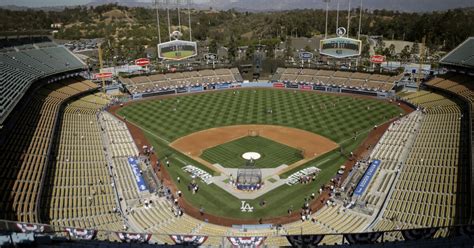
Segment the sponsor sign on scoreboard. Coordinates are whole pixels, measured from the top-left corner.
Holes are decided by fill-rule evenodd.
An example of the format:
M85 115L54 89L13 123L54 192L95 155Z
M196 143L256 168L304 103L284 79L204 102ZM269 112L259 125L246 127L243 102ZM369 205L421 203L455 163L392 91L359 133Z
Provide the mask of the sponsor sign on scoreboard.
M338 37L336 38L325 39L320 41L320 54L321 54L336 58L343 58L355 56L359 56L361 54L362 42L359 40L343 37Z
M371 61L373 63L381 64L381 63L385 62L385 56L381 55L375 55L371 56L370 62Z
M158 52L159 58L167 60L177 60L175 61L186 59L197 55L197 43L195 42L179 40L174 40L164 43L158 44Z

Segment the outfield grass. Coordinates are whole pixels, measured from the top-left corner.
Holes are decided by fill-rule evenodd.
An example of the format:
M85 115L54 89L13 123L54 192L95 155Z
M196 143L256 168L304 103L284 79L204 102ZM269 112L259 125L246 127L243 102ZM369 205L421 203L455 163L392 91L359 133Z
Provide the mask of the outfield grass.
M217 163L224 167L231 168L238 168L244 166L247 161L241 157L246 152L256 152L260 154L261 158L255 161L255 166L258 168L275 168L283 164L290 165L302 159L300 150L279 143L262 137L244 137L239 139L214 147L205 150L201 156L205 160L209 161L213 164Z
M194 54L194 51L181 51L175 52L177 51L172 51L170 52L166 52L161 55L162 56L165 58L170 59L179 59L190 56ZM179 54L178 56L175 54Z
M263 124L293 127L319 134L329 138L339 143L344 140L351 137L355 131L360 131L370 128L403 112L394 105L370 99L360 99L346 96L323 94L315 94L311 92L263 89L238 91L234 96L233 91L220 91L212 93L195 95L185 95L167 99L141 102L120 109L118 113L133 122L170 142L178 138L194 132L220 126L225 126L241 124ZM266 110L271 108L274 114L266 114Z
M240 200L214 185L207 186L200 182L199 194L191 195L186 186L192 178L180 168L190 163L213 174L211 170L168 146L170 142L185 135L214 127L241 124L263 124L287 126L305 130L325 136L339 143L347 153L353 151L365 138L372 127L402 113L401 109L392 104L371 99L362 99L332 94L315 94L311 92L263 89L239 90L237 95L232 91L221 91L205 94L188 95L164 99L141 102L127 106L119 110L118 114L140 127L156 150L159 157L169 156L172 165L168 170L176 184L176 176L181 177L181 183L177 184L189 203L197 207L204 207L205 211L216 215L247 219L263 218L284 215L291 206L296 210L303 204L304 197L318 191L319 187L330 180L345 161L345 157L337 151L330 152L282 175L285 178L296 171L309 166L316 166L322 170L318 175L315 183L303 185L282 186L252 201L248 201L255 209L254 213L240 213ZM268 204L263 208L257 204L264 198ZM357 140L350 139L355 132L360 133ZM265 111L270 108L274 111L270 116Z

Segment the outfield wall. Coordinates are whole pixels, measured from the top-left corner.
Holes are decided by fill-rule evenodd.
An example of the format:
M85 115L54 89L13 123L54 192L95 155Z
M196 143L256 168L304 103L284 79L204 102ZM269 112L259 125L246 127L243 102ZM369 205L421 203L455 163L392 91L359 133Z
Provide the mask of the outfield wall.
M182 87L174 89L169 89L155 92L137 93L132 95L132 99L138 99L155 96L176 94L191 93L210 91L223 90L235 88L271 88L292 89L306 91L319 91L333 93L345 93L362 95L383 98L388 98L396 96L394 91L387 92L371 91L338 87L336 86L328 86L304 83L284 82L232 82L234 83L226 82L223 83L218 83L201 85Z

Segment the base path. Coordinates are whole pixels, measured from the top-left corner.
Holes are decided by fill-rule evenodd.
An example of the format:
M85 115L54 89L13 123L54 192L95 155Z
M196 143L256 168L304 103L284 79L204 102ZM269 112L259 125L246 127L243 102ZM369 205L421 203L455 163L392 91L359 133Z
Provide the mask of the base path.
M214 215L211 213L200 214L198 206L191 205L184 197L179 199L180 204L183 208L185 213L197 219L219 225L225 226L229 226L240 224L259 224L259 219L239 219ZM375 129L371 130L367 138L354 152L354 156L345 162L346 170L339 183L342 183L357 160L365 158L373 149L391 123L399 118L395 118ZM120 105L111 106L108 111L126 123L141 153L142 151L142 145L152 146L146 138L142 130L124 119L115 112L122 107ZM150 158L155 172L165 186L169 187L177 198L178 189L172 180L170 175L162 163L160 167L156 166L157 156L154 153ZM301 218L299 211L295 211L290 215L285 215L277 217L263 218L260 223L277 224L285 224L297 221ZM310 205L311 210L315 213L325 205L325 201L329 199L331 191L329 187L332 184L328 183L317 199L313 200ZM411 107L402 102L394 102L400 104L406 115L414 111ZM382 100L368 96L353 95L343 93L342 95L348 95L359 98L368 98ZM153 97L156 99L175 97L175 95ZM313 92L316 94L334 94L330 93ZM128 102L123 105L133 104L135 102ZM206 94L201 92L195 94Z
M286 168L291 169L339 147L339 145L333 141L320 135L299 129L281 126L265 125L236 125L234 126L229 126L214 128L196 132L178 139L171 143L170 146L180 151L195 160L201 162L213 170L221 172L220 170L208 162L199 157L204 150L247 136L257 134L262 137L269 139L288 146L304 151L304 158L296 163Z

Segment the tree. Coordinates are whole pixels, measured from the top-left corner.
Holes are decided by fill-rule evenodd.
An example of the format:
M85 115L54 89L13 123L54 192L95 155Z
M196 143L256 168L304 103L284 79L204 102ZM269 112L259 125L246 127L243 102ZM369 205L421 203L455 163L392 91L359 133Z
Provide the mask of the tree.
M383 55L390 59L391 58L392 58L390 51L390 49L388 48L384 48L382 52L382 56Z
M237 53L237 44L233 35L230 38L230 40L228 46L228 54L230 61L235 61L235 60Z
M383 55L384 54L385 42L381 41L380 44L379 42L375 48L375 53L379 55Z
M286 39L285 50L285 59L287 59L293 56L293 50L291 44L292 44L292 40L291 37L288 37L287 41Z
M216 40L212 39L210 42L209 47L209 53L213 53L216 54L217 52L217 44Z
M268 45L267 48L266 53L266 57L269 58L274 58L275 56L275 49L274 45Z
M389 46L389 49L390 57L392 57L396 55L395 46L396 45L392 44Z
M405 62L409 60L410 56L410 46L408 45L406 45L402 50L400 54L401 60L402 58L402 62Z
M305 51L308 52L313 52L310 46L308 45L307 44L304 48Z
M246 51L246 58L249 59L253 59L253 57L255 50L255 46L251 45L249 45Z
M361 36L362 46L361 57L366 58L368 58L370 55L370 43L368 42L368 38L364 36L362 38Z
M410 52L412 55L418 55L419 53L419 44L417 43L413 43L413 45Z

